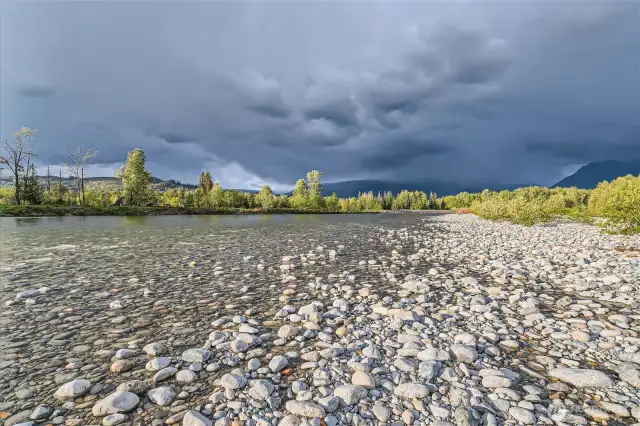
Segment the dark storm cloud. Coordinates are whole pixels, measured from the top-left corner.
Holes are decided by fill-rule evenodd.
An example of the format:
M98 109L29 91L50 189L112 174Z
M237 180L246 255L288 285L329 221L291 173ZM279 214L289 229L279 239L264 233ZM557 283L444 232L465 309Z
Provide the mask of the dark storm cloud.
M311 120L324 119L332 122L336 125L342 127L358 125L357 111L355 106L351 100L347 97L339 99L334 99L317 103L317 104L304 108L303 111L306 119Z
M637 142L615 143L614 144L601 140L592 140L586 139L578 142L530 142L525 145L527 150L532 153L552 157L570 160L579 163L585 163L612 159L613 160L627 160L631 158L640 159L640 138Z
M441 142L428 141L396 140L389 144L379 148L376 152L365 154L361 163L364 168L368 170L385 170L408 166L415 162L419 162L426 156L434 157L443 154L452 153L456 150L451 146Z
M266 117L285 118L290 115L290 110L286 108L281 105L251 105L246 107L247 109L261 115L268 116Z
M179 133L169 131L167 132L151 132L149 136L154 136L164 140L168 143L173 144L180 144L196 142L198 139L198 137L191 135Z
M48 87L40 86L27 86L20 88L19 93L23 96L27 98L48 98L54 96L55 92L52 88Z
M58 163L79 144L96 148L105 168L118 166L133 147L143 148L155 176L196 181L201 170L208 169L227 186L291 184L310 169L321 169L327 180L374 178L462 180L466 183L552 183L569 165L601 159L637 155L638 133L633 129L640 112L640 95L637 88L638 10L636 2L579 3L523 2L509 3L455 3L413 2L402 7L386 2L285 2L264 4L260 2L165 2L11 3L3 8L0 38L0 127L4 136L23 125L39 129L36 142L41 162Z

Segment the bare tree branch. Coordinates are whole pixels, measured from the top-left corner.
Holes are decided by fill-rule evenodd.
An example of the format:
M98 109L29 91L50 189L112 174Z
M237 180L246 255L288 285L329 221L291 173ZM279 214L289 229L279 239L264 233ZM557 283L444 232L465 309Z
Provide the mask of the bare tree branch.
M5 138L1 145L7 155L0 157L0 162L8 166L13 175L15 190L15 197L17 205L21 203L21 194L20 171L28 169L32 157L38 157L33 150L32 143L36 130L24 127L19 130L12 133L13 140L9 141ZM25 159L27 162L27 168L22 164Z

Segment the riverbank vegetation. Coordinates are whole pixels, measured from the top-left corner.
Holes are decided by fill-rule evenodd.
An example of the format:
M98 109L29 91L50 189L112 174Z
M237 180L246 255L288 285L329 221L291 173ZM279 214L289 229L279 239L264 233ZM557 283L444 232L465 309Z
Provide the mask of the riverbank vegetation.
M436 194L419 191L402 191L398 194L365 192L356 197L340 198L335 194L327 196L323 193L322 173L314 169L298 180L291 194L275 194L269 186L264 186L257 193L222 188L207 171L201 173L198 186L178 184L171 188L159 188L153 185L153 176L146 168L146 155L141 149L135 149L129 153L124 164L117 170L115 184L86 183L85 171L88 162L97 158L97 151L81 147L69 156L70 163L63 165L73 184L65 185L61 179L52 182L49 172L45 181L36 176L34 138L35 130L23 128L14 133L11 142L5 139L2 144L5 156L0 157L0 165L9 170L12 176L12 186L0 188L0 215L20 216L100 215L209 214L287 213L342 213L375 212L386 210L456 210L461 213L473 213L490 220L505 221L526 225L549 222L561 217L588 222L596 221L605 232L626 233L640 233L640 176L625 176L610 182L603 182L595 189L529 187L506 191L485 191L478 193L463 193L441 197Z
M464 193L453 196L444 197L445 206L452 209L462 209L472 212L485 219L510 222L529 226L540 223L550 222L559 218L565 218L586 222L594 222L606 232L629 234L640 233L640 176L627 175L608 182L601 182L595 190L588 190L569 188L559 188L531 187L519 188L512 191L484 191L480 193Z

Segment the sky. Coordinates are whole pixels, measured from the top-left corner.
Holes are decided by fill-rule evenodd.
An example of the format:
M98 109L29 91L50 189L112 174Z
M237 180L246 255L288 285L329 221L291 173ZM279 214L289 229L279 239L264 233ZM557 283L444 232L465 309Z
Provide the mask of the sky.
M207 170L225 187L253 189L268 183L275 189L287 189L309 170L321 170L325 181L373 179L419 182L438 180L477 185L553 184L587 162L640 156L640 2L634 1L304 1L154 2L146 1L29 2L7 1L0 4L0 136L11 138L11 132L24 126L38 130L35 142L40 167L67 161L67 153L81 145L98 150L90 175L112 175L134 147L145 150L148 169L157 177L196 183L201 171Z

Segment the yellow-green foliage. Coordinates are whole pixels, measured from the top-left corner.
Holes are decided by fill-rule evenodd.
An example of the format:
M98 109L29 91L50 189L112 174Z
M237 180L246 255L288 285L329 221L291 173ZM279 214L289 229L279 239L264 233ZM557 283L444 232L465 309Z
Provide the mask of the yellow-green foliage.
M589 202L588 210L593 215L603 219L600 225L608 232L623 233L627 234L640 232L640 176L635 176L630 175L618 178L610 183L603 182L595 189Z
M519 224L530 226L538 223L542 223L551 221L553 217L549 210L541 199L537 198L529 200L523 197L515 197L509 200L505 200L499 196L495 196L490 198L483 202L476 200L472 207L478 216L491 220L508 221Z
M4 187L0 187L0 204L10 204L14 202L14 200L15 194L13 189L12 188Z
M472 204L473 211L481 217L492 220L502 220L529 226L539 223L552 221L555 217L568 215L578 220L584 220L586 204L590 191L573 188L556 188L552 189L543 187L526 187L510 191L493 192L489 191L484 191L476 196Z

